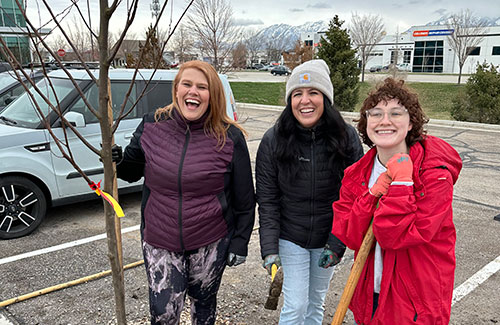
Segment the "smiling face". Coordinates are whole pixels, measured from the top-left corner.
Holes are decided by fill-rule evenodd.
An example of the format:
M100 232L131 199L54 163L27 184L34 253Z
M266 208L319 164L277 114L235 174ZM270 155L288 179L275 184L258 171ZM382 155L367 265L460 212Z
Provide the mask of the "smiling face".
M322 92L314 88L299 88L294 90L291 94L291 105L292 111L294 116L301 125L305 128L311 128L315 126L321 117L324 111L324 101Z
M176 99L181 113L187 120L194 121L203 116L208 109L210 96L209 91L209 86L208 81L204 74L199 69L189 68L183 71L179 82L176 88Z
M368 113L366 130L369 138L377 148L378 154L385 152L389 154L394 153L407 152L407 147L405 139L412 127L409 115L404 107L403 108L397 99L391 99L391 100L379 102L375 107L370 110L381 110L377 113L382 113L383 115L380 120L377 121L375 116L370 117Z

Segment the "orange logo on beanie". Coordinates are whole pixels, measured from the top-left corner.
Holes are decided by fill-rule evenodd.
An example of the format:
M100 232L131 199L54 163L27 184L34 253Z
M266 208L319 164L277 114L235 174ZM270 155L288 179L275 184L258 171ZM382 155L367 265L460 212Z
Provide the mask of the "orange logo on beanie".
M301 84L305 83L309 83L311 82L310 78L310 74L308 73L302 73L304 74L300 74L299 79L299 83Z

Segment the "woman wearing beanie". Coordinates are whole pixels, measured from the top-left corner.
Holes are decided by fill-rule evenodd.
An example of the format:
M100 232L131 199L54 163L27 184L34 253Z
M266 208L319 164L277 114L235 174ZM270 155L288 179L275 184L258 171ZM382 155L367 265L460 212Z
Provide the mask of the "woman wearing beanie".
M328 65L322 60L312 60L295 67L286 85L286 106L275 125L265 133L258 150L256 161L256 191L259 211L261 255L264 260L263 266L270 272L272 265L282 266L284 274L283 288L284 302L280 317L280 324L322 324L324 308L323 304L335 266L341 260L346 246L330 233L333 218L332 203L337 200L344 169L359 159L364 154L359 139L354 128L346 124L340 114L333 106L333 87L330 79Z

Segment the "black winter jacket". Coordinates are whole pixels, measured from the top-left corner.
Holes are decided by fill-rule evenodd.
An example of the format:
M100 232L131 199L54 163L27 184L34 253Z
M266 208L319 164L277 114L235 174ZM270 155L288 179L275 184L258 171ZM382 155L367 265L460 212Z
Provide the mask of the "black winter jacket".
M333 215L332 205L334 201L338 200L343 172L342 168L330 168L325 136L326 130L316 129L301 129L297 138L300 142L300 155L295 163L300 164L295 180L290 181L280 173L280 167L276 157L277 138L276 140L277 124L266 132L259 146L256 161L256 192L259 212L261 253L262 258L270 254L279 254L278 239L282 238L308 249L324 247L327 242L333 251L342 258L346 246L331 234ZM354 128L348 125L350 165L358 160L364 153L358 136Z

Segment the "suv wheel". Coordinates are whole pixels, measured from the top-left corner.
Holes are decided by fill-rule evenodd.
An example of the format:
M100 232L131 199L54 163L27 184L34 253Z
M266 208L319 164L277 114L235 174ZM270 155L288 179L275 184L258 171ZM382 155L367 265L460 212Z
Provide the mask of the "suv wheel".
M47 205L45 196L39 187L34 183L28 179L16 176L11 176L0 178L0 239L10 239L24 236L35 230L41 223L45 214Z

